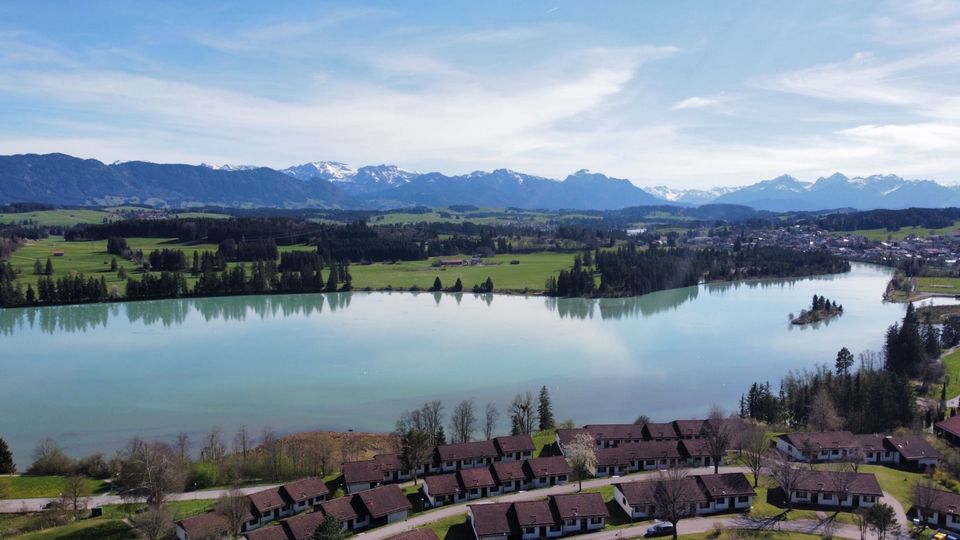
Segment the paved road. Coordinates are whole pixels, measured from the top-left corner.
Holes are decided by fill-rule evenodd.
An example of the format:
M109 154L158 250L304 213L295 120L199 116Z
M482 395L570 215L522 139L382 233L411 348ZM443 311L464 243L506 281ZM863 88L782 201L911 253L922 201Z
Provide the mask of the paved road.
M21 513L27 511L35 511L42 510L44 506L58 498L32 498L30 499L0 499L0 513ZM169 495L168 500L175 501L216 499L228 493L228 489L217 489L215 490L205 490L174 494ZM93 507L123 503L122 498L116 495L98 495L87 498L87 507ZM241 491L246 494L278 486L274 485L264 485L242 488Z

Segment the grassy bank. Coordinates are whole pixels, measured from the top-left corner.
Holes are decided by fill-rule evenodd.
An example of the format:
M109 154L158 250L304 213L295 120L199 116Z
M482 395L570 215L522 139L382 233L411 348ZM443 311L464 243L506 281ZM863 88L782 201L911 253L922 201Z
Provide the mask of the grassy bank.
M62 493L65 480L63 476L9 476L0 478L0 485L4 486L7 497L12 499L29 498L44 498L57 497ZM103 480L85 479L85 483L91 494L101 494L108 492L109 484Z

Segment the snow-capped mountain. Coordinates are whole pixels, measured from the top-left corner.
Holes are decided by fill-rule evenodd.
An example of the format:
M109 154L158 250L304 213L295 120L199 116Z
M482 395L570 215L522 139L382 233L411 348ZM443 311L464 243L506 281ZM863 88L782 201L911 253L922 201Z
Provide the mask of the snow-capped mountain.
M321 178L332 182L345 181L349 181L356 175L357 170L344 163L332 161L316 161L293 166L279 171L302 181L308 181L314 178Z
M225 164L219 165L207 163L202 163L201 167L209 168L209 169L225 171L229 172L238 171L254 170L261 167L250 165L245 165ZM121 162L116 162L113 164L117 164Z
M706 190L698 189L677 189L662 185L643 188L647 192L663 200L681 204L700 205L712 203L716 198L739 189L735 187L718 187Z

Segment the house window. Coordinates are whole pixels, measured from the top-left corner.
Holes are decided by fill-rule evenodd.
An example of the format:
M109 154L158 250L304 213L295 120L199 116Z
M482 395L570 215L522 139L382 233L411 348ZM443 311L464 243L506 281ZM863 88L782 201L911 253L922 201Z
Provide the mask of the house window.
M566 520L566 525L572 527L577 525L577 520L575 519L568 519L570 520Z
M703 509L706 509L710 507L710 505L708 502L704 502L699 504L699 507Z
M561 527L558 525L552 525L548 527L550 531L560 531Z
M535 534L536 532L536 527L528 527L526 528L525 529L525 533L528 534Z
M824 499L822 500L831 500L833 499L833 495L831 494L823 494L822 498Z
M871 503L875 501L875 497L873 496L866 496L866 495L862 497L862 500L865 502L871 502Z
M602 518L598 517L592 517L594 518L590 518L590 523L593 524L598 524L602 523Z
M749 497L747 496L740 496L737 498L737 502L740 503L745 503L749 501Z

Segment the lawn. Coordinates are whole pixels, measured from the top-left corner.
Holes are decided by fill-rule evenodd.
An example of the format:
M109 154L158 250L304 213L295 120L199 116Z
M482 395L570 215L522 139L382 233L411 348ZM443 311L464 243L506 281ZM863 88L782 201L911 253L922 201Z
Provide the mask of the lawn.
M896 231L888 231L883 228L876 229L858 230L847 232L843 232L838 234L854 234L863 236L870 240L878 241L897 240L901 240L910 235L914 235L918 237L924 237L932 235L938 235L950 232L960 231L960 221L951 226L943 228L931 229L920 227L903 227Z
M948 277L915 277L916 286L915 293L929 293L952 294L960 294L960 278Z
M756 531L751 531L746 536L736 531L722 531L719 535L714 531L685 535L680 535L678 538L686 540L731 540L741 538L783 540L804 540L823 538L819 535L790 532Z
M890 467L877 465L861 465L858 469L859 472L874 473L883 491L890 494L898 500L904 507L909 509L911 505L913 486L920 480L924 478L924 473L907 471Z
M63 490L64 478L60 476L5 476L0 478L0 484L5 485L8 498L16 499L21 498L43 498L58 497ZM109 484L102 480L87 479L86 482L92 494L107 493Z
M415 286L425 290L432 286L435 278L439 277L444 287L452 287L457 279L460 278L466 292L476 284L482 284L488 276L493 280L495 290L517 292L538 292L544 290L547 277L557 275L561 269L569 269L573 263L574 253L539 252L530 254L500 255L484 259L483 265L461 266L438 268L432 266L432 260L420 261L405 261L392 264L379 263L367 265L352 265L349 269L355 289L384 289L389 287L406 289ZM518 260L520 264L509 264L513 260Z
M113 220L114 214L98 210L82 210L62 209L60 210L53 210L17 213L0 213L0 223L7 224L28 221L42 225L67 227L79 224L99 224L105 220Z
M535 447L534 456L537 457L545 457L561 455L556 444L556 429L550 429L537 432L532 436Z
M947 399L950 399L960 394L960 347L951 353L942 357L948 386L947 389ZM939 387L934 386L935 390L939 394Z
M465 513L429 523L426 527L433 530L441 540L473 540L474 536L469 524Z
M79 521L62 526L26 534L18 537L23 540L124 540L134 537L131 527L121 520L115 519L94 518Z

